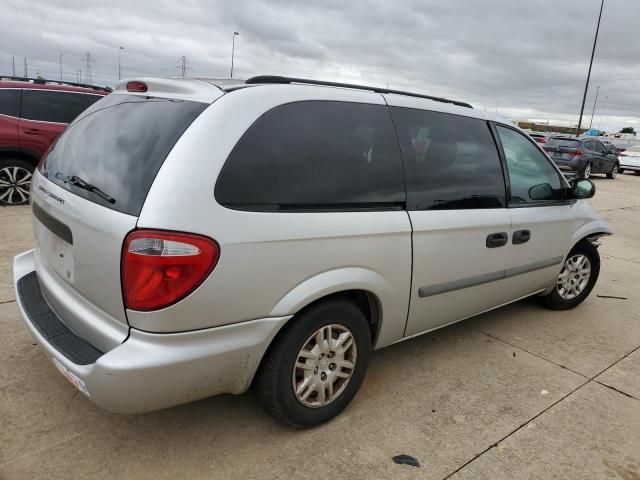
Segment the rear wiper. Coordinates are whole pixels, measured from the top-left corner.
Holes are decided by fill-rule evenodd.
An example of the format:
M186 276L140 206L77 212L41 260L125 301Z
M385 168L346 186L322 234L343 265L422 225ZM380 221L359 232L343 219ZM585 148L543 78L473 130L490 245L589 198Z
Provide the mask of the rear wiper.
M94 185L75 175L69 177L57 172L55 177L60 179L77 187L94 193L109 203L114 204L116 203L116 200Z

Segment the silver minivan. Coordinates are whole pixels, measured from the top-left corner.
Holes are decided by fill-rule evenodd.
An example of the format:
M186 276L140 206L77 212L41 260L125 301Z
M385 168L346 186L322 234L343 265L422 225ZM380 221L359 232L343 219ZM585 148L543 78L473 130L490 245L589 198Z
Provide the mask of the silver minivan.
M567 181L536 143L510 122L457 101L385 89L281 77L255 77L244 82L144 78L126 81L79 116L51 148L32 178L32 203L36 248L14 258L14 275L18 304L28 329L60 372L87 397L107 410L126 413L150 411L222 393L241 394L253 385L266 410L277 419L296 425L314 425L332 418L347 406L360 388L371 352L535 294L552 309L574 308L590 294L600 272L596 238L612 232L585 201L596 192L590 180Z

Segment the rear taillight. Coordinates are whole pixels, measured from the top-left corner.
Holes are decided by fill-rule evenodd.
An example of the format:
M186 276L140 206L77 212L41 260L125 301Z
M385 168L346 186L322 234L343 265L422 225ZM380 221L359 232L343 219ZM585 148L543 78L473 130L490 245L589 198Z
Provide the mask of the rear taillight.
M124 241L122 257L122 283L124 300L127 308L135 310L154 310L169 306L187 296L201 284L216 266L220 253L219 245L210 238L198 235L154 230L138 230L130 233Z
M583 156L584 152L580 150L576 150L573 152L569 154L573 157L578 157Z

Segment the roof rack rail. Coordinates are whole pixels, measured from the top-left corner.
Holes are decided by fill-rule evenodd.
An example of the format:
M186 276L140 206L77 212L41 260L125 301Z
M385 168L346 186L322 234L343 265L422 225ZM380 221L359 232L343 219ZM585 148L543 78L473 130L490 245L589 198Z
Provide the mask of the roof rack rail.
M33 82L35 84L55 84L79 87L110 92L112 91L112 88L80 83L63 81L61 80L54 80L39 78L25 77L2 75L0 75L0 80L23 81Z
M463 107L469 108L473 108L470 104L454 100L422 94L391 89L378 87L327 81L279 76L264 75L262 76L255 76L250 78L245 81L246 84L290 84L295 83L312 85L329 86L372 91L378 93L384 93L404 95L409 96L423 98L439 102L452 104Z

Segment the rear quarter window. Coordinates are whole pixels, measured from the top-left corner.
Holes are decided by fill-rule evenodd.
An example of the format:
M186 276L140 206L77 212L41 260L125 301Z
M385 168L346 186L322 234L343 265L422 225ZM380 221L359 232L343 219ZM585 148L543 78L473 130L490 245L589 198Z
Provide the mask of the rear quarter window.
M21 117L25 119L59 123L71 123L81 112L87 108L87 104L83 94L77 93L47 90L30 90L24 89L22 97L22 102Z
M0 89L0 115L6 115L15 117L19 117L20 105L19 103L20 99L20 89Z
M282 105L271 110L258 119L242 137L227 160L219 176L215 190L216 199L221 204L231 208L251 210L283 210L383 208L394 207L400 208L405 199L401 156L388 110L385 106L331 101L307 101Z

